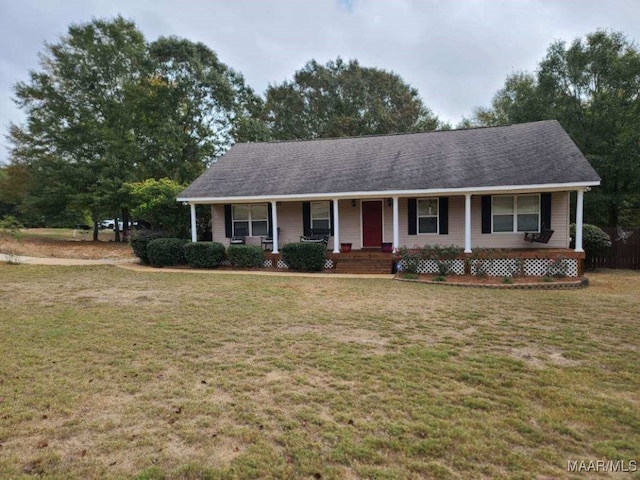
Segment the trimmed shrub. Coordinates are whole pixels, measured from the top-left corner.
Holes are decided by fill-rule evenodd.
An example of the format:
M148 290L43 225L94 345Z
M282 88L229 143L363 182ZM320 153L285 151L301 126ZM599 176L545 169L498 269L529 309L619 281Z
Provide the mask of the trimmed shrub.
M216 268L224 258L225 252L225 248L223 244L214 242L194 242L184 244L184 255L188 264L192 267L197 268Z
M261 246L253 245L230 245L227 252L228 259L233 266L244 268L264 267L264 251Z
M325 265L326 253L326 245L319 243L291 243L283 246L281 250L283 258L291 270L302 271L322 271Z
M583 224L583 248L588 256L603 252L603 250L611 247L610 236L600 228L591 224ZM573 247L575 247L576 224L570 224L570 232Z
M157 231L141 230L133 233L130 240L130 244L135 255L145 264L149 265L150 261L147 252L147 246L150 241L161 238L167 238L172 236L165 232Z
M422 255L420 250L416 248L410 249L404 246L399 248L398 255L398 264L402 267L398 270L411 274L417 274L419 263L422 258Z
M147 254L151 266L157 267L170 266L187 263L184 256L184 246L187 241L183 239L173 238L158 238L150 241L147 246Z

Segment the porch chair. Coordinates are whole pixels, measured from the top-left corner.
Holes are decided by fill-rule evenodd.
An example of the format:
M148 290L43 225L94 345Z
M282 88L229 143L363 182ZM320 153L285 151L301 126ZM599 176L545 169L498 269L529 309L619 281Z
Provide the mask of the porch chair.
M237 225L233 227L233 233L230 239L230 245L241 245L246 244L246 237L249 236L249 230L247 226Z
M261 239L261 245L264 250L267 250L269 246L273 247L273 235L269 235L267 236L262 236ZM279 240L280 238L280 227L277 228L277 234Z
M230 245L237 245L246 244L246 237L244 236L232 236L230 240Z

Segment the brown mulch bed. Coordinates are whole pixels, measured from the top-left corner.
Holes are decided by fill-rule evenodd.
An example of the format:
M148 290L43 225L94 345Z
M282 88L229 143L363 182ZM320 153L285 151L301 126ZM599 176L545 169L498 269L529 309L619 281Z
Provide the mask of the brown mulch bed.
M570 288L578 288L587 286L589 282L587 277L566 277L560 278L533 276L511 278L511 283L505 281L503 277L480 277L469 275L447 275L444 281L438 281L433 279L438 276L434 274L421 274L416 278L405 278L407 274L400 274L396 276L396 280L442 285L472 287L499 288L518 288L522 289L533 288L553 289Z

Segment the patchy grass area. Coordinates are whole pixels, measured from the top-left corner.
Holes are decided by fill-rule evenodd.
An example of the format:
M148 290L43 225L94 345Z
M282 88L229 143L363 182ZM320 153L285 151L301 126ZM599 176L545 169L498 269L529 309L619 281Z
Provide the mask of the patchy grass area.
M591 288L575 291L525 291L473 290L369 279L279 277L206 273L139 273L113 267L49 267L0 265L0 478L134 478L141 479L260 478L584 478L567 472L567 461L640 460L640 274L627 272L591 274Z
M126 243L114 243L114 232L110 230L103 230L99 232L99 242L92 242L92 231L86 232L81 230L65 229L42 228L40 229L21 229L19 241L8 236L0 237L0 253L9 253L19 255L41 257L76 258L91 259L116 258L133 258L131 247Z

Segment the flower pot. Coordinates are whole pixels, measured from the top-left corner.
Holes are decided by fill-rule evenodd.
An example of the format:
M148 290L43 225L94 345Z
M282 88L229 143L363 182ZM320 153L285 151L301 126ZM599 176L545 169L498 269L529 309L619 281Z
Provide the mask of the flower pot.
M392 243L390 242L386 242L382 243L382 252L387 253L391 253L392 251Z
M341 247L340 249L342 253L347 253L351 252L352 247L352 243L341 243L340 246Z

